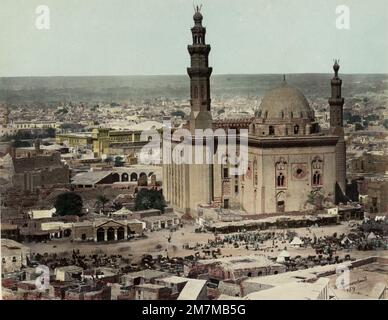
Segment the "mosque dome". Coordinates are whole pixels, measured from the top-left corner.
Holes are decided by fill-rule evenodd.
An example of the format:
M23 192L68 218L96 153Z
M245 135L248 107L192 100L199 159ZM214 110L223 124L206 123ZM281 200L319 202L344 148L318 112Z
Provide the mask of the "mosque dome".
M289 85L284 81L281 86L269 91L264 97L249 128L251 134L262 136L278 136L303 135L315 133L319 132L319 125L315 122L314 112L302 92L295 88Z
M263 98L256 116L268 119L290 119L301 118L313 120L314 116L307 100L301 91L285 83L283 85L268 92Z

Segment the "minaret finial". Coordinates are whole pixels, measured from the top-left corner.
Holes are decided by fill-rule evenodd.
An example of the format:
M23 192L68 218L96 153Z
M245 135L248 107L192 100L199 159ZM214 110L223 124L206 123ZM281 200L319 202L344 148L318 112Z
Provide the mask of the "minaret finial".
M195 22L196 25L201 25L201 24L203 17L201 13L202 3L200 6L196 5L195 7L194 5L194 13L195 11L193 18Z
M335 77L338 77L338 72L340 68L339 61L339 59L334 59L334 62L333 69L335 73Z
M198 6L197 4L194 8L195 12L199 12L200 13L202 8L202 4Z

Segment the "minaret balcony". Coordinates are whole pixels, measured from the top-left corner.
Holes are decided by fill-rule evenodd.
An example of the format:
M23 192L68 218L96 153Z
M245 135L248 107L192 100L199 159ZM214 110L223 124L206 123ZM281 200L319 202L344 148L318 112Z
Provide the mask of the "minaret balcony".
M194 44L192 45L188 45L188 53L189 51L190 55L195 54L199 54L208 55L211 49L210 45L202 44Z
M329 98L329 104L332 105L343 105L344 103L344 98L340 98L342 97L338 98Z
M194 67L196 68L189 67L188 69L187 67L187 72L190 77L190 78L194 76L205 77L210 77L210 76L212 72L212 68L210 67Z

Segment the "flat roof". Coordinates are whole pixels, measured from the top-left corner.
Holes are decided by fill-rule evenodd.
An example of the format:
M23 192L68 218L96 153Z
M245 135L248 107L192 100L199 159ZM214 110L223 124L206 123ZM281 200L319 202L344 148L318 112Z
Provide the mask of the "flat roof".
M295 283L288 283L268 289L263 290L250 293L243 298L246 300L313 300L318 299L324 288L328 286L329 280L326 278L319 278L316 282L312 283L307 282Z
M277 264L266 257L262 255L250 255L248 256L238 256L213 259L198 260L198 263L203 265L214 264L220 264L229 269L242 269L258 267L262 267L273 266L277 265L282 266L281 264Z
M140 277L145 278L161 278L165 276L167 276L166 277L171 275L170 273L157 270L148 269L144 269L146 270L143 270L135 272L131 272L124 275L124 277L129 278L136 278Z
M97 183L112 173L112 171L90 171L86 172L82 172L75 175L71 180L72 184L79 185L92 185Z
M175 276L171 276L167 277L161 278L155 280L167 283L175 284L182 283L192 280L193 279L183 277Z
M206 286L207 281L205 280L194 279L190 279L186 284L183 289L180 293L177 299L178 300L196 300L205 286Z

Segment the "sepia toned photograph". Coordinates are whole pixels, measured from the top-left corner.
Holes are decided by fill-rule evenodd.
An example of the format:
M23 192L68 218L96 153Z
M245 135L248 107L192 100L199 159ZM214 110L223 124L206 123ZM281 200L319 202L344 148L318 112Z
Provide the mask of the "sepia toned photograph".
M1 306L16 300L113 301L132 308L133 318L233 316L255 315L259 301L316 300L387 300L388 292L388 2L384 0L240 0L110 0L0 0L0 154Z

